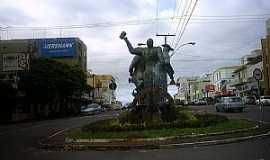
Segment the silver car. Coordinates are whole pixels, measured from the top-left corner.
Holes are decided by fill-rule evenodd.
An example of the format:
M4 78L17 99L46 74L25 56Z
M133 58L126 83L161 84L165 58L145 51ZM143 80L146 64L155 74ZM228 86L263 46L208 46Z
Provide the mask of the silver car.
M264 95L266 96L261 96L260 99L262 107L263 106L269 106L270 104L270 96L268 95ZM256 104L259 105L259 100L256 100Z
M86 115L91 115L98 114L102 112L102 108L99 104L93 103L91 104L86 105L88 106L82 106L81 109L81 114Z
M243 112L245 107L243 102L242 101L241 97L237 97L235 96L233 97L221 97L221 98L215 105L216 111L219 112L223 112L233 110L237 110Z

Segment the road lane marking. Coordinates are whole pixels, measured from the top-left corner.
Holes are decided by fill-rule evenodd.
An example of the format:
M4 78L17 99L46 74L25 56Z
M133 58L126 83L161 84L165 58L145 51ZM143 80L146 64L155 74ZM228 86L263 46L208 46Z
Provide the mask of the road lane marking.
M49 125L54 124L62 120L62 121L69 120L83 119L88 118L97 118L110 117L119 116L119 113L115 113L111 114L109 113L105 113L107 114L97 115L89 116L75 117L67 119L59 119L44 121L40 123L42 124L38 124L36 125L30 126L23 128L13 128L6 131L0 132L0 136L3 136L7 134L12 134L18 132L20 132L35 128L39 128L44 126L48 126ZM22 125L21 127L23 127Z
M68 128L64 128L66 129L62 129L56 132L48 137L46 138L49 139L50 139L57 135L62 133L70 129Z

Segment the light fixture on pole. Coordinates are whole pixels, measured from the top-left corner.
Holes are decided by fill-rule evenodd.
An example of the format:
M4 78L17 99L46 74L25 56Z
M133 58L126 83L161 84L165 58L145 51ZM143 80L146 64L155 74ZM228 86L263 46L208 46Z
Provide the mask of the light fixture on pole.
M182 47L186 45L195 45L197 43L195 42L190 42L182 44L177 48L176 48L170 56L171 57L174 55L176 51L180 49Z

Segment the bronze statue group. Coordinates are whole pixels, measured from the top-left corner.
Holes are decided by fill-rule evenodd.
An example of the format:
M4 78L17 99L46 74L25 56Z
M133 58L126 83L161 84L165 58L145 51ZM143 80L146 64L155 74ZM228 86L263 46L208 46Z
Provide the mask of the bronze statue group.
M159 112L165 107L171 106L173 102L173 98L169 94L167 90L168 83L167 82L167 73L171 80L169 84L173 85L175 84L174 77L174 71L170 63L170 57L169 52L173 50L170 45L166 44L162 45L163 49L160 47L155 47L151 38L147 40L146 47L138 47L134 48L128 39L126 35L128 34L124 31L120 34L120 38L126 42L129 52L134 55L133 59L130 65L129 70L130 75L129 82L134 83L136 87L133 92L134 99L132 103L137 109L143 108L149 112Z

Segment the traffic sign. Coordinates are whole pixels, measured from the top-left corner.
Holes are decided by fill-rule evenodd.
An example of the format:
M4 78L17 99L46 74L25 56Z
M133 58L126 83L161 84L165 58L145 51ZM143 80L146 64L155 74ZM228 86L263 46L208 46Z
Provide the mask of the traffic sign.
M109 88L112 90L116 90L117 86L118 85L114 82L109 84Z
M253 78L258 81L261 80L262 80L262 72L259 68L255 68L257 69L254 69L253 74Z

